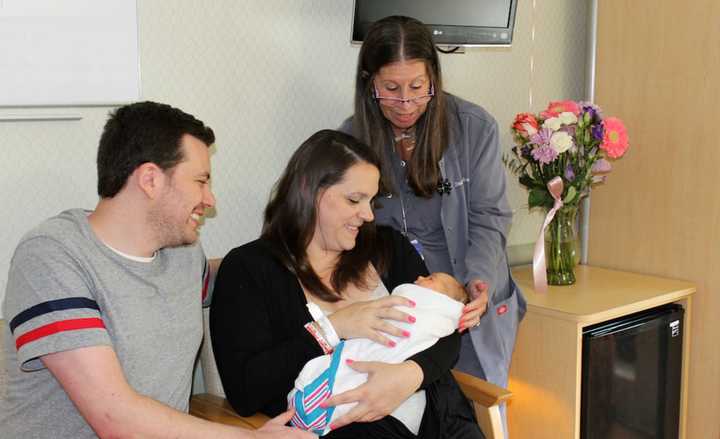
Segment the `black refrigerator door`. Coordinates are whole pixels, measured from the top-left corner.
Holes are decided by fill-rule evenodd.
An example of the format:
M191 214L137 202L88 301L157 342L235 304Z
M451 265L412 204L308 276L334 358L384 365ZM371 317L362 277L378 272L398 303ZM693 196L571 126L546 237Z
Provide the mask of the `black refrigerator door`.
M581 439L678 439L682 352L683 318L684 311L680 305L671 304L588 327L583 331L583 361L582 372Z

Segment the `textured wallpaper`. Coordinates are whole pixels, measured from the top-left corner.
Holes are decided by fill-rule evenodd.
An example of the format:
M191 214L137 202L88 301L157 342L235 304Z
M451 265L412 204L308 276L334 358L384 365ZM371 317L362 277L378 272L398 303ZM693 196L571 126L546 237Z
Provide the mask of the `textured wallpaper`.
M207 255L218 256L258 235L262 211L271 187L292 151L315 130L337 126L352 110L353 77L358 48L349 44L353 2L349 0L173 0L138 0L141 83L143 98L170 103L198 116L215 130L218 141L212 157L213 188L217 197L217 211L207 219L201 234ZM463 53L441 56L448 91L485 106L499 121L504 149L512 146L508 127L516 111L541 110L551 98L582 99L585 83L587 2L571 0L519 0L514 41L512 48L469 48ZM74 113L83 117L76 121L14 122L0 121L0 185L0 202L7 210L0 236L0 301L4 294L12 251L23 234L34 225L68 207L92 208L96 203L94 159L99 135L109 107L75 108L0 108L0 114ZM510 179L509 195L515 214L509 245L524 248L536 238L540 217L527 211L526 192Z

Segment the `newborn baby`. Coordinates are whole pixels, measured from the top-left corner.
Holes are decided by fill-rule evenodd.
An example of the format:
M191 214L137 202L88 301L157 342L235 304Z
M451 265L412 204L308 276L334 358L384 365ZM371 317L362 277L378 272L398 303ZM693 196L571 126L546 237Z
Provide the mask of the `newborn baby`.
M354 370L345 363L346 358L362 361L377 361L397 364L433 345L438 339L449 335L457 329L462 310L467 298L465 290L457 280L448 274L438 272L426 277L419 276L413 284L403 284L396 287L392 293L411 299L417 305L413 308L399 307L397 308L416 317L415 324L393 321L393 325L410 333L410 337L387 336L397 343L395 347L389 347L367 339L352 339L339 342L333 353L314 358L307 363L296 378L294 389L288 394L288 404L297 410L290 423L295 426L322 435L327 434L332 421L346 414L356 403L350 403L321 409L320 404L332 396L354 388L367 381L367 375ZM417 392L397 408L391 415L397 418L416 434L425 404L424 392Z

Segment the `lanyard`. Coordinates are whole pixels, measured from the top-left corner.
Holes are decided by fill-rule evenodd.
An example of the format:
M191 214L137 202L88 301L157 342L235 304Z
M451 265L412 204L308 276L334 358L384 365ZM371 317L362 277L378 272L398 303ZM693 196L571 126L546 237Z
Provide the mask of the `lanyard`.
M409 234L407 221L407 217L404 200L403 189L402 187L398 187L397 189L401 210L401 222L402 220L401 228L401 232L409 241L413 246L420 257L424 261L425 259L423 253L423 248L421 244L417 238L413 239L410 239ZM400 159L400 166L405 170L406 163L404 160ZM391 193L388 198L392 197ZM393 156L397 156L394 153ZM407 185L407 179L406 182Z

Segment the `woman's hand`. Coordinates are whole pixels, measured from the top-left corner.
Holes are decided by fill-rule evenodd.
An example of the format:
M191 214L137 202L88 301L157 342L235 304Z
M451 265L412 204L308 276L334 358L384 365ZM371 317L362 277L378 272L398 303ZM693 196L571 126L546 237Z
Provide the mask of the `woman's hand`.
M411 323L415 323L415 317L396 309L396 306L414 307L416 303L404 297L391 295L383 298L367 301L354 303L334 312L328 317L338 335L342 339L367 338L384 345L393 347L396 343L386 337L383 333L399 337L406 337L410 335L407 331L402 330L389 323L386 319Z
M416 392L422 382L424 376L421 368L414 362L409 360L399 364L391 364L379 362L366 362L347 360L347 364L353 369L359 372L368 374L368 381L356 388L331 397L324 403L323 407L355 402L359 403L345 415L333 422L330 428L333 430L354 422L371 422L382 418L393 412L399 405Z
M486 310L488 301L488 284L479 279L473 279L466 285L466 290L471 300L463 309L458 328L460 333L470 328L479 325L480 318Z

